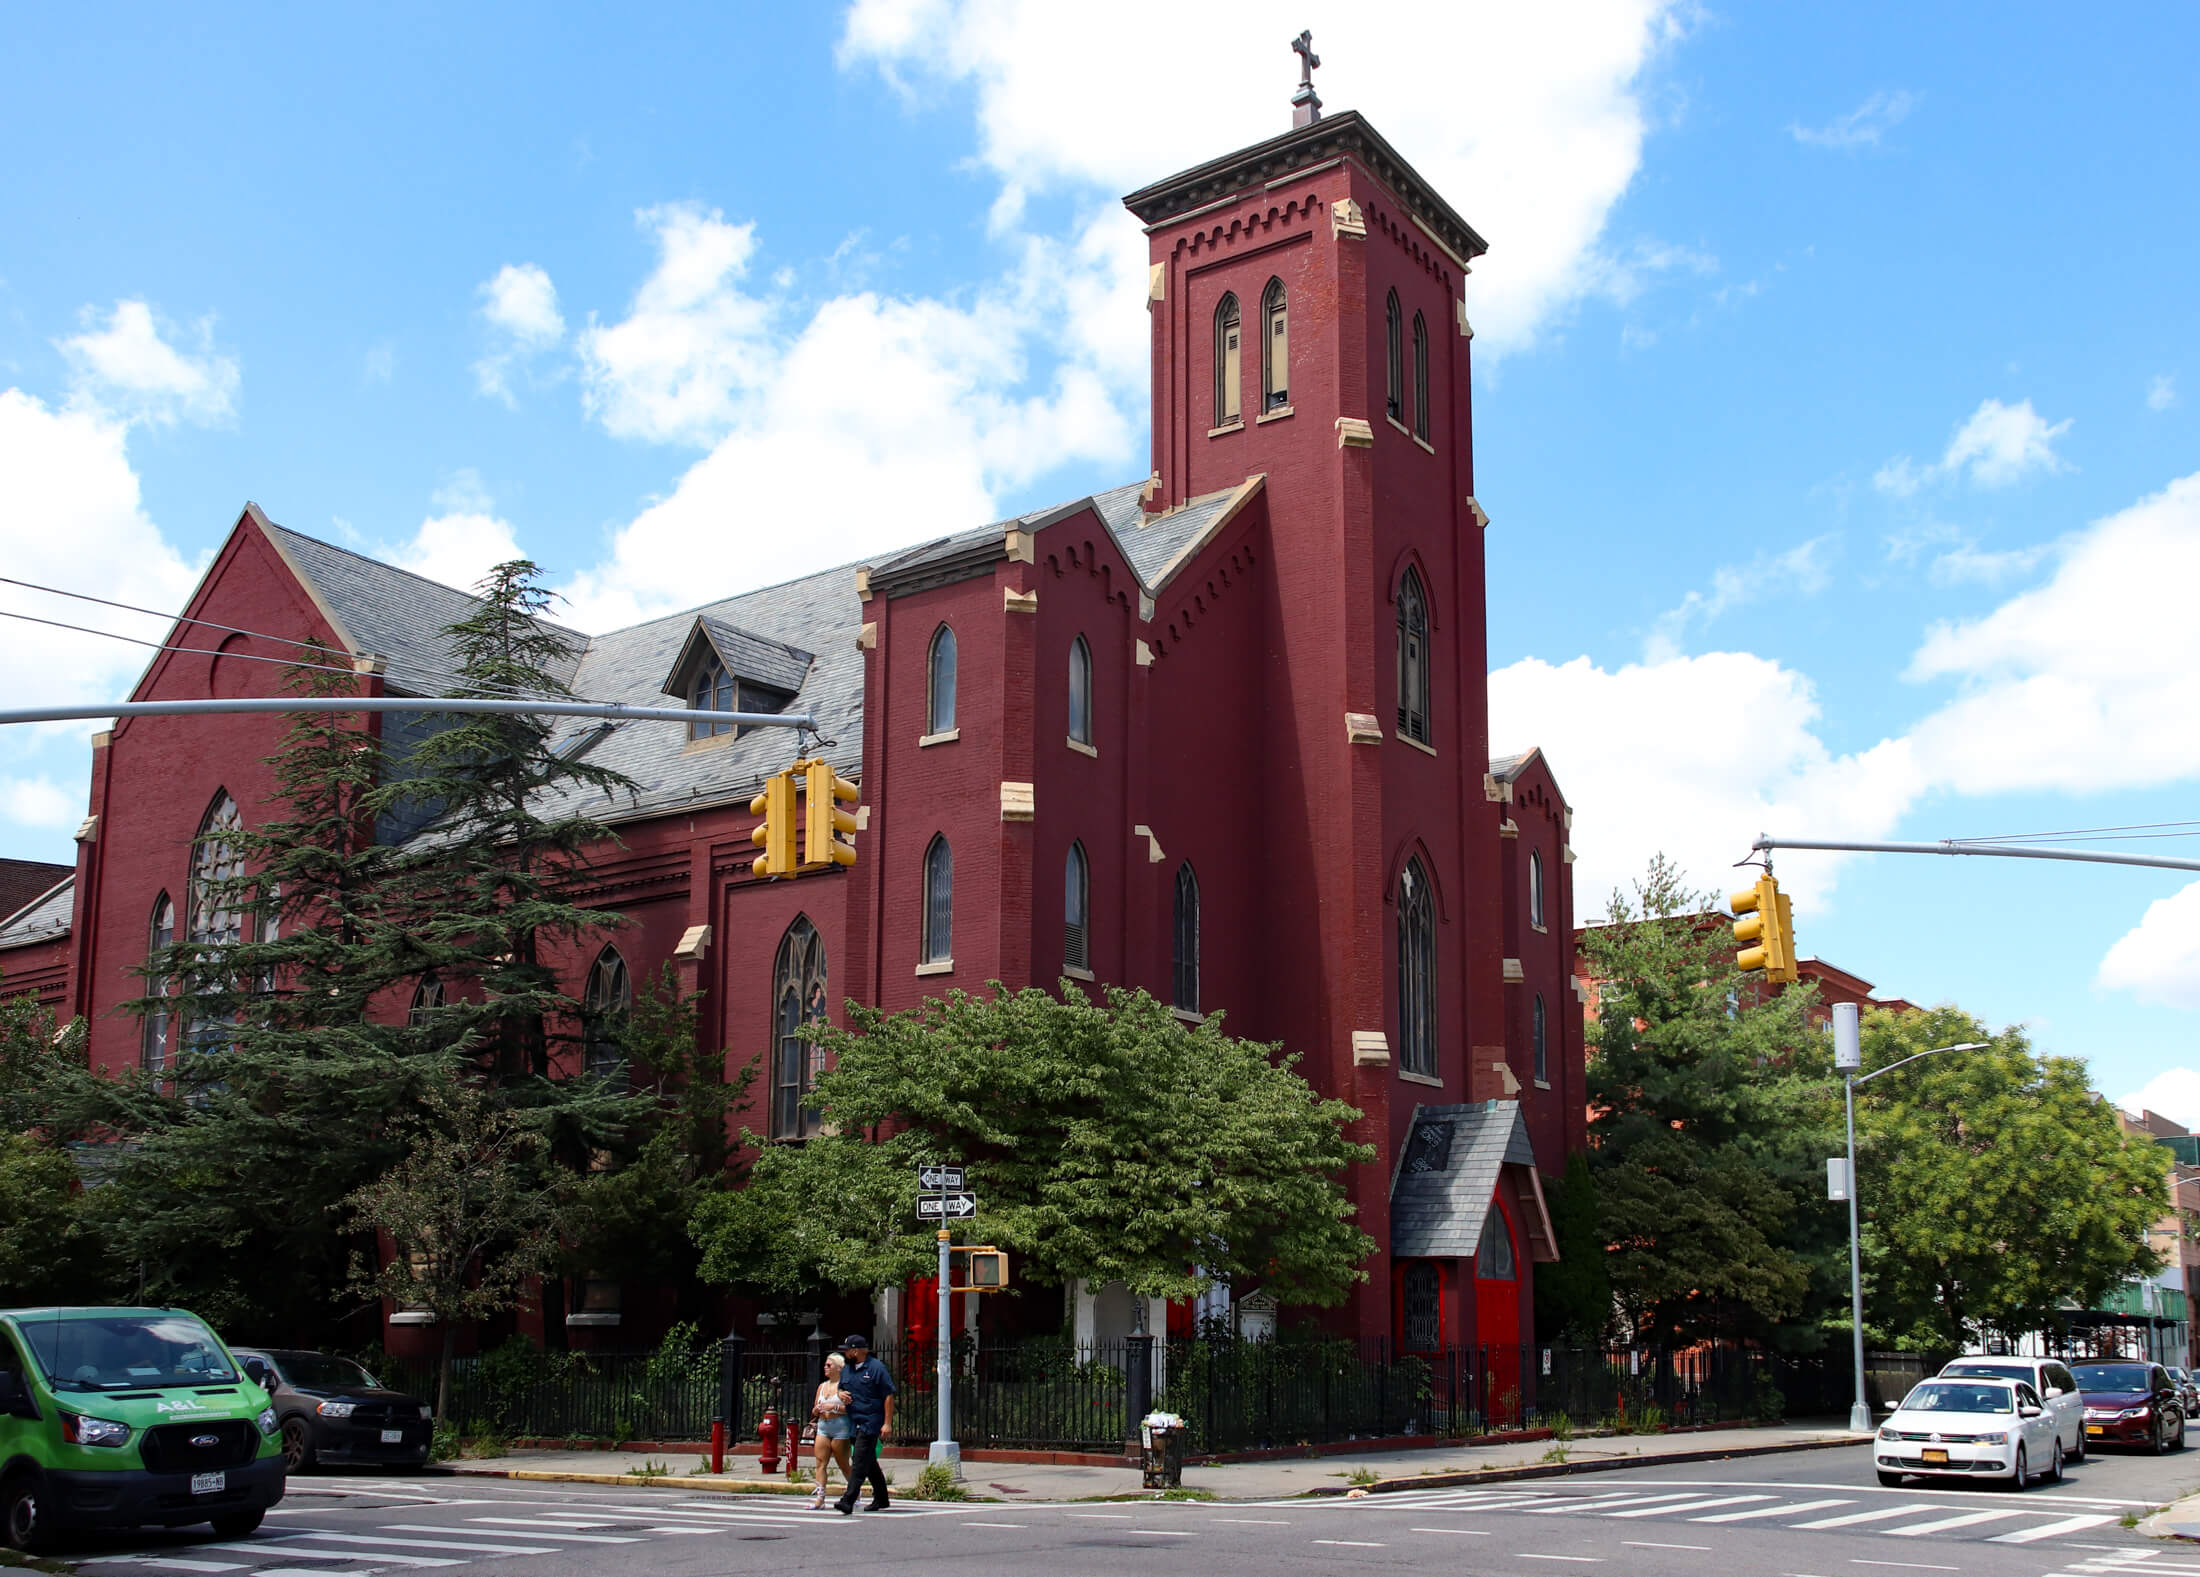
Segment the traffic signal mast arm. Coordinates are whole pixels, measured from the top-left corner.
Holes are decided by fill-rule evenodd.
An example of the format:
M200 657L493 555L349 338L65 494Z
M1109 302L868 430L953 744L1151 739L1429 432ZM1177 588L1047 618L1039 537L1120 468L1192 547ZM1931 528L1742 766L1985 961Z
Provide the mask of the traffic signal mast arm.
M1945 855L1977 855L2039 859L2194 871L2200 871L2200 860L1974 842L1953 839L1934 842L1880 842L1803 840L1762 836L1752 844L1753 851L1770 852L1774 849Z

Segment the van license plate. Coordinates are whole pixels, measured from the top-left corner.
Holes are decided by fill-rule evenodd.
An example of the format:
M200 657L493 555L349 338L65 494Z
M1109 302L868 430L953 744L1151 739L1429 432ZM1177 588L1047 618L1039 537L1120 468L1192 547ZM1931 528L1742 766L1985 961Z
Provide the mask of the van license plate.
M1949 1458L1947 1451L1936 1449L1926 1449L1921 1452L1921 1460L1927 1465L1943 1465L1948 1464Z
M403 1439L403 1431L399 1429L382 1429L380 1433L380 1439L383 1444L401 1444Z
M194 1495L208 1494L222 1492L226 1487L226 1472L212 1472L191 1475L190 1492Z

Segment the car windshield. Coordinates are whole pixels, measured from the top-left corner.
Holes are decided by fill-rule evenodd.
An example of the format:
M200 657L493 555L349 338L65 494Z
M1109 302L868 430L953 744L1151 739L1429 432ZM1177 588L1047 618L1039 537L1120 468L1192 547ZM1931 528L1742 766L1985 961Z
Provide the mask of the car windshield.
M1988 1363L1956 1362L1948 1364L1942 1371L1941 1378L1992 1378L2030 1382L2030 1370Z
M293 1386L310 1389L350 1387L375 1387L379 1384L370 1373L351 1360L319 1354L287 1356L279 1360L279 1369Z
M2092 1364L2075 1366L2073 1371L2082 1391L2096 1392L2145 1393L2150 1389L2146 1367L2137 1365Z
M1971 1413L2008 1413L2014 1411L2014 1390L2004 1385L1927 1382L1913 1389L1901 1404L1904 1411Z
M87 1314L21 1321L19 1327L40 1367L55 1390L99 1391L160 1388L235 1381L237 1376L220 1344L206 1326L190 1315L173 1312L152 1314Z

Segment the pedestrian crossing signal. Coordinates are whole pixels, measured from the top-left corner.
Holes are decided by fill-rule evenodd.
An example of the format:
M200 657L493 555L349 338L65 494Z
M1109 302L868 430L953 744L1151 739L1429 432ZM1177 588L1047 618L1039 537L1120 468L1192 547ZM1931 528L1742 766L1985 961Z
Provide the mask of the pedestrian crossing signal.
M1005 1290L1008 1285L1007 1254L991 1246L957 1246L949 1250L955 1259L951 1272L951 1290L957 1292L985 1292Z

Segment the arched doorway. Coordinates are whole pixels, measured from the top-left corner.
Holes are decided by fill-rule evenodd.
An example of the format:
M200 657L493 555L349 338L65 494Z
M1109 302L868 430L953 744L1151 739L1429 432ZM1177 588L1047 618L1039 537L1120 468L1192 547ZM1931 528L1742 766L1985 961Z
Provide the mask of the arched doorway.
M1492 1199L1474 1257L1476 1340L1482 1351L1483 1411L1494 1428L1516 1425L1524 1414L1519 1272L1516 1232L1502 1199Z

